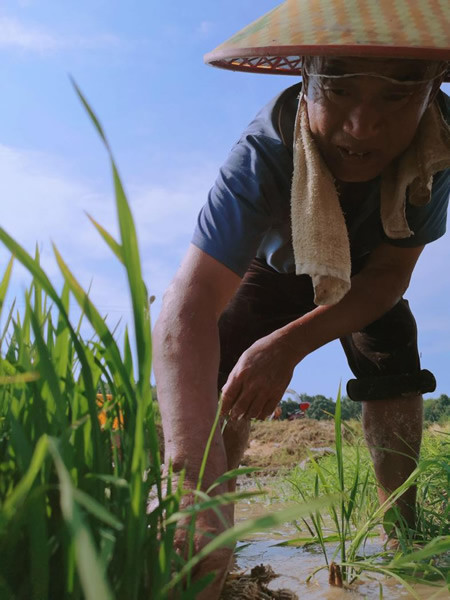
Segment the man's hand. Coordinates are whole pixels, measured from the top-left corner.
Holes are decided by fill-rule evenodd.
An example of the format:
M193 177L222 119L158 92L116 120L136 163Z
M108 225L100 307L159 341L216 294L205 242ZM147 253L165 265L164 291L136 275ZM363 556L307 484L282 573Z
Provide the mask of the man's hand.
M254 418L263 419L269 416L281 400L290 382L296 363L293 357L295 353L286 343L277 337L277 331L254 343L249 349L244 352L233 369L222 391L222 414L230 414L232 419L245 418Z

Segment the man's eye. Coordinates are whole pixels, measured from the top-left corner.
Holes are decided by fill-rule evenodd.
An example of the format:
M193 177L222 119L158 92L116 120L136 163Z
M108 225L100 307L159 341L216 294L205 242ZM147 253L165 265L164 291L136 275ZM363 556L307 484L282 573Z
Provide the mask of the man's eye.
M404 92L406 93L395 93L385 94L384 99L390 102L400 102L400 101L408 99L411 95L411 93Z
M351 93L347 90L342 88L338 88L328 87L329 88L325 88L327 92L333 95L343 97L351 95L349 94Z

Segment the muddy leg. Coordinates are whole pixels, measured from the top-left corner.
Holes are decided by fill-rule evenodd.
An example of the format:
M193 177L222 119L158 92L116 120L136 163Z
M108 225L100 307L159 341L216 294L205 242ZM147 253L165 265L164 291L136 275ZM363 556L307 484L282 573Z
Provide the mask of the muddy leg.
M229 421L224 431L223 437L228 461L228 469L231 470L237 468L247 447L250 430L250 420L246 419L242 419L238 421ZM236 479L234 479L229 481L229 491L232 492L236 490ZM234 518L234 505L233 507L233 520Z
M378 495L380 503L384 502L392 492L404 482L415 468L419 455L422 435L423 421L423 403L422 396L410 396L410 397L387 400L380 400L363 403L363 426L366 440L371 454L378 483ZM415 513L416 487L412 486L402 495L397 504L400 512L410 527L415 528Z

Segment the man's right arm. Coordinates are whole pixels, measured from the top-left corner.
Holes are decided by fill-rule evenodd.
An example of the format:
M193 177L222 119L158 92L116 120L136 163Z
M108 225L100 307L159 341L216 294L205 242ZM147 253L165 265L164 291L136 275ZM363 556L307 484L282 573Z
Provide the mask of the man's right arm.
M217 410L217 382L220 353L219 349L218 318L240 284L239 276L192 244L179 270L164 298L163 307L153 332L154 348L154 367L160 408L165 438L165 463L172 462L175 472L186 467L186 484L195 487L204 450ZM227 470L227 463L221 434L217 431L212 445L203 487L208 487L217 477Z

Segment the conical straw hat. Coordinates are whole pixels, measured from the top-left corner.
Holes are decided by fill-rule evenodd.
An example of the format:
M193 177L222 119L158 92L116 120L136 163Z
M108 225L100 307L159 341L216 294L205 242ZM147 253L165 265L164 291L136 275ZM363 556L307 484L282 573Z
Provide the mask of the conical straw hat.
M299 75L301 71L301 57L307 55L328 55L406 58L449 61L450 57L450 0L287 0L243 29L204 57L206 63L228 69L255 72Z

